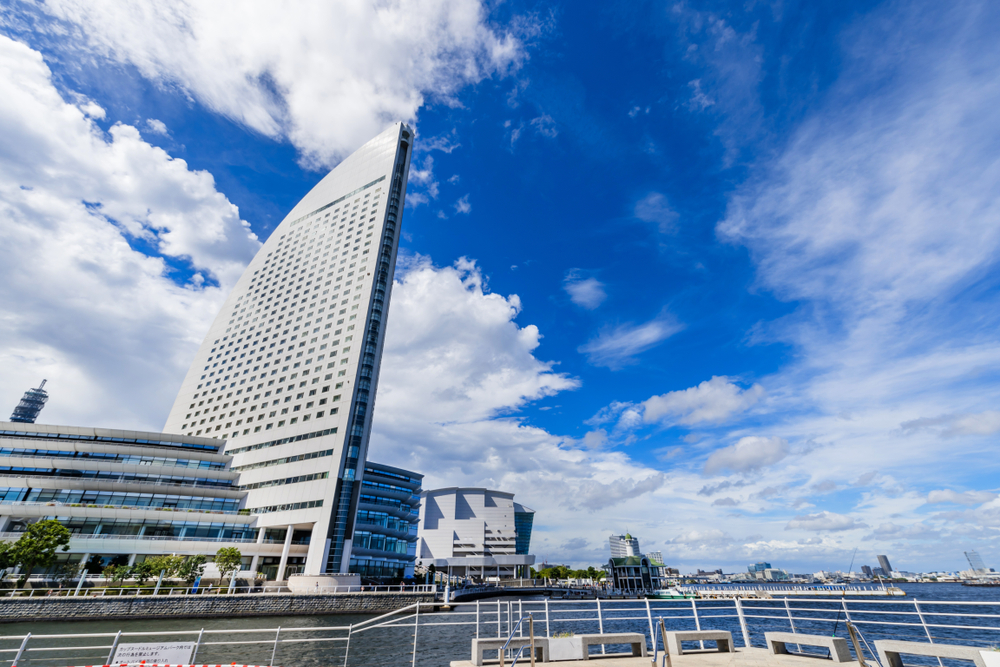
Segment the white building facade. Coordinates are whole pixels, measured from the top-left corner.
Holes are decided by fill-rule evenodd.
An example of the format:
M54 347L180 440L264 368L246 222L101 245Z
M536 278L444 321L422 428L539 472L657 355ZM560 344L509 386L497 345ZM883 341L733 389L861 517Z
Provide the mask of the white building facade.
M481 488L466 488L450 487L422 492L418 529L417 550L417 564L426 567L434 565L437 571L446 571L451 575L487 580L497 578L527 577L529 566L534 564L535 556L528 554L534 511L514 501L514 494Z
M226 453L234 457L232 469L240 474L240 488L248 492L243 507L258 518L258 526L284 530L310 545L299 569L309 575L347 572L373 411L413 139L412 130L397 123L353 153L318 183L277 227L244 272L209 331L181 387L163 432L227 440Z
M640 549L639 540L628 533L624 535L611 535L609 538L609 544L612 558L625 558L634 556L638 557L642 555Z

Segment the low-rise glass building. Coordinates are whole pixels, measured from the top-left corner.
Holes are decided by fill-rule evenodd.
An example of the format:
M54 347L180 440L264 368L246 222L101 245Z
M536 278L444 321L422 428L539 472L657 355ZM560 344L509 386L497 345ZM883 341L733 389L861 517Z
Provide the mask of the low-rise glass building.
M388 579L412 578L416 554L417 528L423 475L391 466L367 461L365 465L351 548L350 572L367 578Z
M53 569L83 563L91 575L112 564L130 564L154 555L214 555L219 548L233 545L242 551L245 570L264 571L271 578L283 578L305 559L309 535L296 535L297 531L256 528L257 517L241 508L247 493L238 486L238 473L230 469L231 457L224 454L225 440L146 432L0 422L0 541L16 541L29 525L43 519L56 519L72 532L69 552L60 553Z

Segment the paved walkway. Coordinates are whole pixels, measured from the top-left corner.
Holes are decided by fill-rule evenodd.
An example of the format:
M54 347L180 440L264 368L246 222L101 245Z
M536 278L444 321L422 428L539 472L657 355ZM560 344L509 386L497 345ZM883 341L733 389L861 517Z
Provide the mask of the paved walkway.
M773 655L765 648L737 648L737 653L722 653L714 650L687 652L680 656L671 656L672 667L821 667L834 664L829 660L819 657L790 655ZM589 661L562 661L548 664L564 666L592 664L596 667L650 667L652 657L634 657L624 654L602 656L591 654ZM450 662L450 667L473 667L474 663L468 659ZM847 663L837 663L837 667L860 667L856 661ZM485 665L499 665L499 660L485 660ZM531 664L525 657L518 661L518 666ZM662 667L662 654L656 667Z

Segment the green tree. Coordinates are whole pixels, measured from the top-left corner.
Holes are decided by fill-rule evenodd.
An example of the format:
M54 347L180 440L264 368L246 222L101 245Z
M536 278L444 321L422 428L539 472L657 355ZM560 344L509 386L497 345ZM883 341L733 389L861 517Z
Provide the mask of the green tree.
M110 565L105 568L102 575L107 579L109 579L120 587L123 585L124 581L132 576L134 568L126 564L127 565Z
M238 548L234 547L223 547L218 550L215 556L215 564L220 573L220 579L227 582L232 576L242 568L242 555Z
M3 572L15 565L13 549L14 543L12 542L0 542L0 572Z
M203 575L206 559L205 555L198 555L194 556L189 556L183 559L178 569L177 574L179 576L189 584L193 584L194 581Z
M152 565L149 560L145 560L132 566L131 576L136 579L140 586L144 585L150 578L158 574L159 570L154 571Z
M184 559L179 556L162 555L148 558L143 563L147 563L152 575L158 577L162 570L165 578L171 578L177 576L178 571L182 564Z
M30 525L12 547L14 564L21 566L22 572L17 583L18 588L23 587L33 570L37 567L49 567L55 563L58 550L69 551L70 534L69 530L55 520L42 520Z

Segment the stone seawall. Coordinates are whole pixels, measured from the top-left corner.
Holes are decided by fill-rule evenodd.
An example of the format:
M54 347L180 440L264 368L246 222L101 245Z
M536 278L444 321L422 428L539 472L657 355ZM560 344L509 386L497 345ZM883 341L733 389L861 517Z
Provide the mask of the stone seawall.
M109 620L262 616L340 614L381 614L419 602L433 603L433 593L376 593L310 594L266 593L262 594L216 595L133 596L7 598L0 598L0 623L7 622L73 620Z

